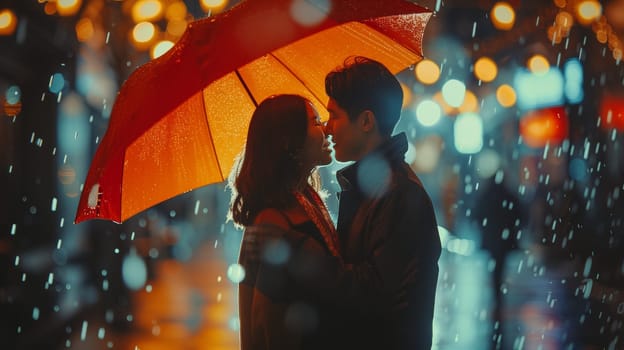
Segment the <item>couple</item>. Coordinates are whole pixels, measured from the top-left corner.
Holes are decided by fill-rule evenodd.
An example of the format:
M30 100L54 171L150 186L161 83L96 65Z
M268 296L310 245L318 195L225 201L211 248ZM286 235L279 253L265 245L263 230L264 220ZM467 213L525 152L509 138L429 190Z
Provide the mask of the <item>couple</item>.
M325 80L328 103L329 119L324 127L311 101L296 95L278 95L267 98L257 108L252 116L244 154L233 185L232 219L245 229L239 262L245 269L245 277L239 286L241 349L430 349L432 339L432 323L440 250L440 242L432 203L420 181L403 159L408 146L405 134L390 136L400 116L403 94L399 83L392 73L380 63L363 57L351 57L341 67L329 73ZM355 162L336 173L340 185L338 225L336 229L318 192L319 184L316 168L331 163L331 152L325 133L332 135L336 160Z

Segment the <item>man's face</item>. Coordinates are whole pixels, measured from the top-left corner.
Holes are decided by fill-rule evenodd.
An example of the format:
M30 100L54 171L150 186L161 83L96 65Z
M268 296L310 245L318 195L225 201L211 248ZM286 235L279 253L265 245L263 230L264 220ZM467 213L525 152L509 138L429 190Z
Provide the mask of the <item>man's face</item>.
M333 145L335 152L335 160L343 162L352 161L356 161L361 158L364 147L364 138L365 134L358 126L358 119L351 121L346 111L339 106L333 98L329 98L327 109L329 113L329 118L326 124L325 133L332 136Z

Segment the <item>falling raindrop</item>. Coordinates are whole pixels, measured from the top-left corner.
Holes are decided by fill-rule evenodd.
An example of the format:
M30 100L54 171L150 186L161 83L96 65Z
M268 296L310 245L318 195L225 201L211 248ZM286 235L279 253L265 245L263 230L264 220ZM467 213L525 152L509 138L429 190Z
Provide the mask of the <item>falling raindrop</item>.
M592 263L592 258L591 256L586 259L583 272L583 277L589 277L591 269Z
M86 338L87 331L88 323L86 320L82 322L81 334L80 338L83 342Z

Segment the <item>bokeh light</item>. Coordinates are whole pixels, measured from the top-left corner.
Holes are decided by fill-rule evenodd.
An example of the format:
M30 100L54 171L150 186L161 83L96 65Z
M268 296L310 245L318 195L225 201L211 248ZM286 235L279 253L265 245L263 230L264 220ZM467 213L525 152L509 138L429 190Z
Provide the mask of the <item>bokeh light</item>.
M50 92L57 94L58 93L62 91L65 86L65 81L64 76L60 73L54 73L50 78L48 86Z
M474 69L474 73L476 77L484 82L489 82L493 81L496 77L498 73L498 68L495 62L491 58L487 57L481 57L475 62Z
M9 9L0 9L0 36L7 36L13 34L17 25L17 18L15 14Z
M497 100L501 106L508 108L516 104L517 97L515 91L509 84L503 84L497 88L496 92L496 96Z
M7 103L10 104L16 104L20 102L22 93L20 88L16 85L13 85L8 88L5 93L5 98Z
M8 88L4 94L4 98L0 99L3 101L3 110L4 114L10 117L16 116L20 113L22 108L21 98L22 92L18 85L13 85Z
M560 70L556 68L552 68L542 74L536 74L523 70L518 70L514 78L513 83L514 88L517 94L519 107L526 109L547 107L562 104L564 99L564 80L563 75Z
M567 115L563 107L552 107L543 109L532 111L523 116L520 121L520 133L524 141L528 146L536 148L543 147L548 144L553 145L560 143L568 136L568 124Z
M456 79L450 79L443 85L442 90L442 95L447 104L453 107L457 107L461 106L464 101L466 92L466 87L464 83Z
M613 95L607 94L602 99L600 106L600 117L601 127L607 130L614 129L620 131L624 131L624 96Z
M418 80L422 83L428 85L435 84L433 83L437 82L440 76L440 69L437 63L429 59L423 59L416 65L415 70L415 75Z
M602 15L602 5L598 1L594 0L585 0L578 3L576 8L578 21L584 25L590 24Z
M81 42L85 42L92 38L94 34L95 30L93 23L90 18L84 17L77 22L75 27L77 39Z
M154 45L150 53L152 59L159 57L171 49L174 45L175 44L171 41L167 40L163 40Z
M491 20L495 28L502 30L510 30L513 26L515 22L515 11L509 3L505 2L497 2L492 8L490 14Z
M154 25L150 22L140 22L134 26L132 33L132 38L135 43L139 44L144 44L148 43L154 39L156 33L156 29Z
M565 11L560 11L555 18L555 24L560 27L569 29L573 26L574 22L574 17L569 12Z
M502 162L500 154L496 151L492 149L486 149L479 153L476 159L476 165L479 178L488 178L495 175L498 170L500 169Z
M79 11L82 4L82 0L57 0L56 3L56 10L60 16L72 16L78 12Z
M440 136L433 134L435 135L430 135L415 143L413 147L414 156L411 162L413 168L419 173L433 173L439 164L442 153L444 142Z
M227 5L228 4L228 0L200 0L199 2L202 9L206 12L219 12L223 10Z
M549 70L550 66L550 64L546 58L542 55L538 54L531 56L527 62L527 66L530 71L536 74L541 74L545 73Z
M454 133L454 144L457 151L463 154L471 154L478 153L483 148L483 123L481 118L478 114L472 113L464 113L466 114L461 114L456 118L453 129Z
M420 102L416 108L416 117L419 123L425 126L429 127L434 125L438 123L441 117L442 110L438 103L428 99Z
M245 277L245 270L243 266L239 264L235 263L229 266L227 271L227 275L230 280L234 283L239 283L243 281Z
M456 108L451 106L446 102L444 97L443 96L441 91L439 91L434 94L432 100L439 105L442 109L442 113L445 115L450 115L456 112Z
M464 113L473 112L475 113L479 111L479 104L476 96L472 91L468 90L466 90L464 99L462 104L458 107L459 113Z
M166 32L172 36L175 37L180 37L184 32L185 31L188 24L186 20L182 19L172 19L167 23Z
M170 21L177 20L184 20L187 15L187 7L183 1L175 1L170 3L167 7L165 14L165 18Z
M583 86L583 68L581 63L578 59L574 58L565 62L564 67L564 76L565 80L564 91L566 98L570 103L574 104L582 102L584 97Z
M139 0L133 4L131 12L132 17L134 22L137 23L144 21L151 21L158 20L163 14L163 7L161 2L157 0Z
M145 263L141 257L134 252L132 252L124 257L122 264L122 275L124 283L129 289L134 290L138 290L142 288L145 284L147 280L147 268Z
M411 89L404 83L400 81L400 85L403 92L403 97L402 108L404 108L410 105L413 101L413 93Z

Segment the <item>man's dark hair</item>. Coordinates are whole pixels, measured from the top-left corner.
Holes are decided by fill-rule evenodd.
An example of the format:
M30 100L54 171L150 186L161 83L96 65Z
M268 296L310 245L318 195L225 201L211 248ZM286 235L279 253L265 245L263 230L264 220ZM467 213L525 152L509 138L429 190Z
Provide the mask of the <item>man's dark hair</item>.
M360 56L348 57L342 66L328 73L325 79L325 88L327 95L335 100L338 105L347 112L350 120L354 120L363 110L369 110L374 113L379 130L382 136L390 136L400 116L403 99L403 91L396 77L382 64L374 60Z

